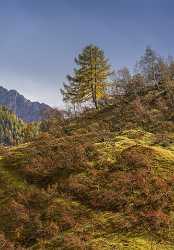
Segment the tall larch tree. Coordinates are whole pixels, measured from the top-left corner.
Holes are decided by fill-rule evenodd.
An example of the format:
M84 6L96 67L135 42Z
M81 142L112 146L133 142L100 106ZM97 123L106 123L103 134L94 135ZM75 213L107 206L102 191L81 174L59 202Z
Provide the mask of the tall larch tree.
M111 68L104 54L103 50L94 45L90 45L85 47L83 51L78 56L75 60L77 66L74 70L73 76L68 75L67 78L68 82L66 85L65 82L62 90L61 88L61 93L63 94L63 98L65 102L71 102L72 104L81 103L85 102L92 101L96 109L98 108L99 104L99 100L104 99L106 95L108 83L108 78L111 73Z

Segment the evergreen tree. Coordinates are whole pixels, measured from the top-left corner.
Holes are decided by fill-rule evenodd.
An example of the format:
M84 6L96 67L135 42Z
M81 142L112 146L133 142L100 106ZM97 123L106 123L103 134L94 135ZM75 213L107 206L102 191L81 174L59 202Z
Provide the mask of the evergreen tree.
M68 84L64 84L64 88L61 91L65 102L71 102L72 104L81 103L89 101L92 101L96 109L98 108L98 101L106 98L106 92L108 84L108 78L111 73L110 69L110 65L108 64L108 60L106 59L102 50L94 45L90 45L85 47L81 54L74 60L78 67L74 71L74 76L67 75Z

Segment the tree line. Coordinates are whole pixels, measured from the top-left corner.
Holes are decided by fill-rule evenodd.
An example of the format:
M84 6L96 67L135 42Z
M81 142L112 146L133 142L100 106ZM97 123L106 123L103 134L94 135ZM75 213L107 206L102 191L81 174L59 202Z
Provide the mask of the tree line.
M102 105L104 105L114 101L114 99L120 96L135 97L141 95L149 89L153 87L167 94L170 104L174 105L174 61L172 57L166 59L157 54L150 46L147 46L143 56L141 56L135 67L134 73L131 73L127 67L114 71L109 63L109 61L106 57L103 50L95 45L89 45L82 50L82 51L75 60L76 67L75 68L72 75L67 75L67 82L63 83L63 87L61 90L64 102L71 104L74 108L80 105L93 105L97 110Z

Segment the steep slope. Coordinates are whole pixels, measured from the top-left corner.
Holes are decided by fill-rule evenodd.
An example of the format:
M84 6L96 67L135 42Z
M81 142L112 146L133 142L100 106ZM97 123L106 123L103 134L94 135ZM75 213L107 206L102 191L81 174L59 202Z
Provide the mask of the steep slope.
M153 88L149 90L144 95L133 98L123 96L123 97L118 96L109 104L102 107L98 110L90 109L82 113L70 121L68 129L72 134L74 130L77 133L77 129L81 130L92 131L117 131L122 131L122 130L140 127L147 131L163 133L165 131L174 130L174 117L173 106L169 102L168 96L166 92L157 90Z
M13 145L21 143L25 141L33 138L39 133L38 124L28 124L23 121L20 119L13 113L6 108L7 107L0 106L0 144L7 145Z
M0 105L3 105L7 107L11 110L16 113L16 115L24 120L29 122L41 120L44 112L51 109L49 106L43 103L35 102L31 102L31 101L26 99L25 97L21 95L15 90L8 90L2 87L0 87Z
M167 133L163 136L147 132L140 129L133 129L118 133L113 132L100 134L79 134L56 139L51 136L45 135L34 142L16 147L1 150L0 168L2 173L0 212L0 227L2 242L7 245L11 244L11 249L17 248L30 249L92 250L135 249L141 250L150 249L168 250L173 249L174 219L173 215L174 209L174 185L173 181L174 171L174 136L173 132Z

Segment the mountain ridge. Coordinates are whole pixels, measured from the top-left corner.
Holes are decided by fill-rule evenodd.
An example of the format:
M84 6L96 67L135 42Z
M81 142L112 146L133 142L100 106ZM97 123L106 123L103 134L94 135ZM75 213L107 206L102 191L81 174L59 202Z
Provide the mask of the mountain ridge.
M44 112L50 111L52 109L49 105L35 101L33 102L26 98L16 90L14 89L9 90L5 88L2 86L0 86L0 105L6 106L9 109L15 113L16 113L17 116L25 121L30 122L41 120L43 117Z

